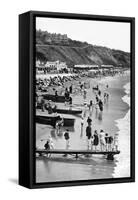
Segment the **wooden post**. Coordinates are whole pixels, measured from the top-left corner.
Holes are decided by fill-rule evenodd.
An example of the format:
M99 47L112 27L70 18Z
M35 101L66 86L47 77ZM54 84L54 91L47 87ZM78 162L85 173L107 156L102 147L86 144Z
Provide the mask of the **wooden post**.
M107 160L114 160L114 155L111 153L110 152L107 156Z
M42 154L43 153L39 152L39 156L42 156Z
M78 158L78 154L76 152L76 160Z

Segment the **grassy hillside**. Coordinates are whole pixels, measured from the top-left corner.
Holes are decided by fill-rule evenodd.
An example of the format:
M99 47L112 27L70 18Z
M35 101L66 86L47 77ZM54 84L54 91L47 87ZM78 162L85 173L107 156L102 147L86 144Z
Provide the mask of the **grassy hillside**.
M57 60L64 61L70 66L72 66L76 64L100 64L98 65L105 64L111 64L115 66L121 65L123 67L130 67L130 53L125 52L118 50L111 49L106 47L92 45L85 42L75 41L70 39L68 40L68 44L64 44L64 42L60 42L59 44L50 43L52 44L45 42L44 32L43 34L36 34L36 45L37 43L36 50L36 57L40 59L40 60L49 61L55 61Z

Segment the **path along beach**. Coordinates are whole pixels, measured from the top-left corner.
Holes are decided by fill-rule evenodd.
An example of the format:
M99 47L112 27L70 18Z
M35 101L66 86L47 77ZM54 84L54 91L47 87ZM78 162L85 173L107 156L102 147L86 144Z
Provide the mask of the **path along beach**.
M102 119L100 121L94 109L92 116L92 130L98 130L98 133L102 129L111 135L118 133L119 135L119 150L121 151L120 155L115 156L115 161L107 161L103 156L99 156L94 155L90 158L82 157L77 160L71 156L65 158L60 155L55 155L50 158L38 157L36 159L36 182L42 182L65 181L81 180L94 179L98 179L120 177L130 177L130 143L129 145L130 137L130 99L129 95L130 81L130 76L129 71L122 75L117 75L113 77L107 77L94 79L86 78L86 81L89 81L91 86L87 91L87 96L86 100L89 104L90 99L94 99L94 95L92 89L92 87L99 83L102 92L104 90L107 83L109 86L108 91L110 96L108 104L105 104ZM52 136L55 148L65 149L64 128L57 137L55 130L50 126L46 125L36 124L36 146L40 148L44 148L44 142L40 141L50 135ZM87 149L86 138L86 134L87 118L90 112L87 112L84 120L84 124L83 131L81 131L81 119L79 116L75 116L76 121L75 122L74 129L69 129L70 135L70 148L75 149ZM82 104L84 100L82 96L78 94L73 96L73 104Z

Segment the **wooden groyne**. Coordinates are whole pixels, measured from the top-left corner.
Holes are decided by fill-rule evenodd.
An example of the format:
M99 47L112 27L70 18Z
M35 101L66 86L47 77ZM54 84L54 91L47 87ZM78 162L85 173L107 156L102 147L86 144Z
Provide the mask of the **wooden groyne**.
M76 159L80 156L78 155L103 155L107 156L107 160L114 160L114 155L121 153L119 152L121 151L99 151L85 150L81 150L65 149L66 150L62 149L53 149L49 150L41 149L36 149L36 153L37 153L41 156L47 154L45 155L52 154L64 154L65 156L70 155L75 155Z

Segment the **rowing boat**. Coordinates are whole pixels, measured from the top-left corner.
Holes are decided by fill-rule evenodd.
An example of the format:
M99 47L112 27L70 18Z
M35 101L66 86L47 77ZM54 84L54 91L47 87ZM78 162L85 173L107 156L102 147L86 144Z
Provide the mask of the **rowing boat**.
M40 114L36 115L36 121L37 123L50 125L54 127L55 127L56 123L58 120L58 116L46 115L38 115ZM71 118L65 118L64 116L63 121L63 126L67 127L74 126L75 119Z
M59 108L55 109L55 112L63 114L68 114L77 115L82 113L82 110L80 109L64 108L66 109Z
M57 96L50 94L43 94L44 99L49 100L53 100L51 101L63 103L65 102L65 97L63 96Z
M74 115L78 115L82 113L82 110L77 108L67 107L63 107L65 108L54 108L54 112L62 114L69 114ZM41 103L37 103L37 109L42 109L42 104ZM46 110L48 109L46 108L45 108Z

